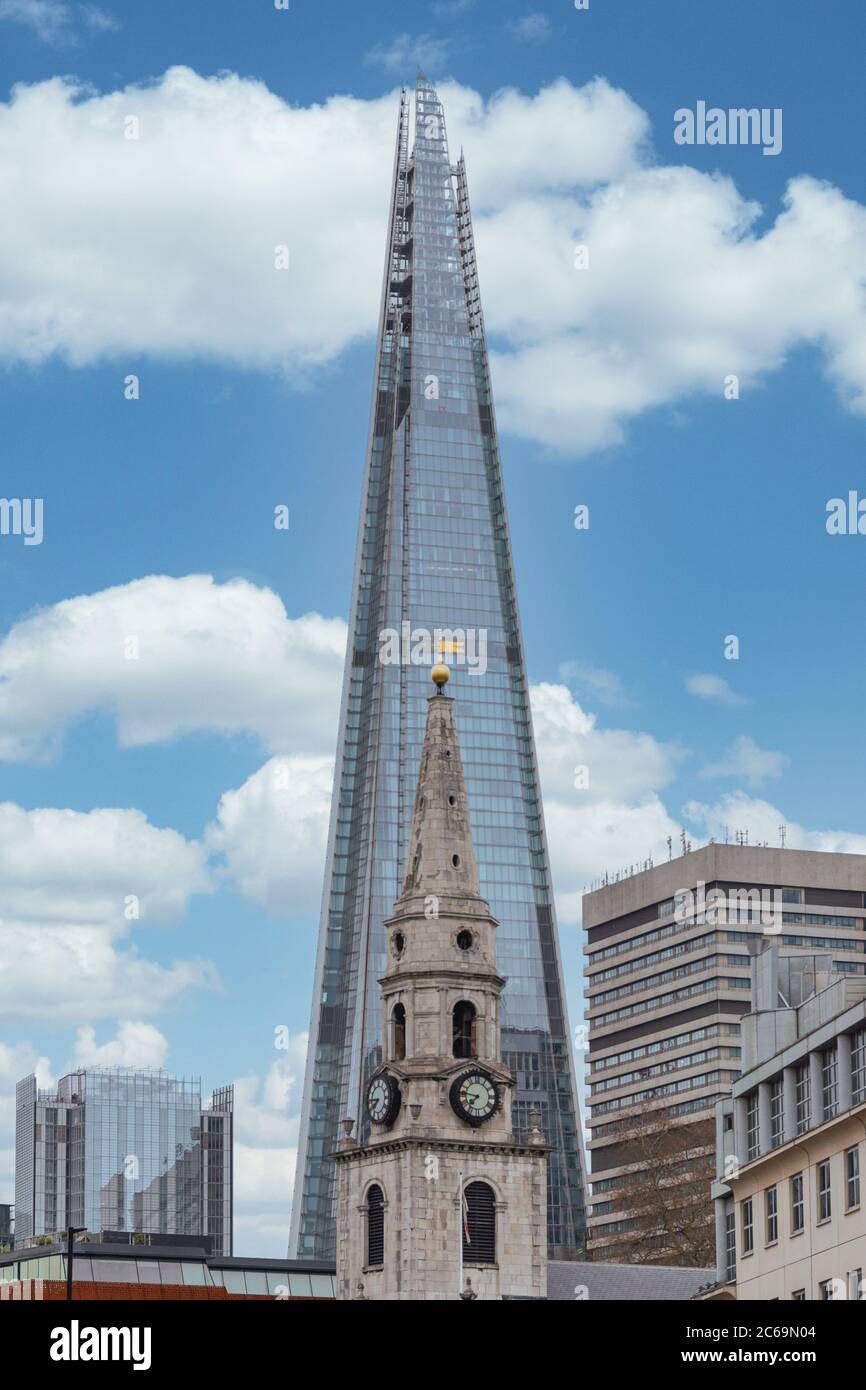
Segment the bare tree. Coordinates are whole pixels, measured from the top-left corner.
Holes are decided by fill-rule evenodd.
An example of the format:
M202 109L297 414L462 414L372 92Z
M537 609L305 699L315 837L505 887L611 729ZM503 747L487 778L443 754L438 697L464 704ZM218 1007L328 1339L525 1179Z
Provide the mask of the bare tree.
M661 1110L646 1110L630 1119L626 1141L628 1167L634 1166L617 1204L635 1224L617 1236L608 1251L596 1251L596 1259L614 1258L630 1263L652 1263L711 1269L715 1263L715 1234L710 1185L715 1175L714 1148L716 1131L712 1119L676 1124ZM596 1228L596 1236L603 1236L604 1227Z

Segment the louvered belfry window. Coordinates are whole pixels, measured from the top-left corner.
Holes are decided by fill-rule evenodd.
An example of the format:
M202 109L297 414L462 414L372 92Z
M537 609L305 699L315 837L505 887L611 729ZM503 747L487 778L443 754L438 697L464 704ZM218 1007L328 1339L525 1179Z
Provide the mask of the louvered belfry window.
M463 1215L463 1254L464 1262L475 1264L493 1264L496 1260L495 1194L489 1184L476 1180L465 1187L465 1203Z
M384 1261L384 1198L382 1190L378 1185L373 1185L369 1190L367 1198L367 1265L372 1266L382 1265Z

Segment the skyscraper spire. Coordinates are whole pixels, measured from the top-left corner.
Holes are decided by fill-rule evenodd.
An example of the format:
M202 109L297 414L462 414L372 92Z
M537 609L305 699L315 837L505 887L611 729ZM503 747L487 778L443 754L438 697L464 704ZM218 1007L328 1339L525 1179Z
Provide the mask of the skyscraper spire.
M363 1115L367 1082L382 1060L383 1042L379 981L388 961L385 923L404 887L405 866L415 864L415 821L412 814L430 691L429 667L406 654L393 658L403 631L428 635L428 651L448 650L459 695L463 771L473 816L474 858L453 846L462 863L435 879L441 889L476 885L496 920L499 967L508 982L501 1001L503 1060L515 1077L513 1121L518 1136L531 1131L530 1112L538 1107L551 1145L549 1235L552 1246L574 1247L584 1230L582 1155L571 1045L564 995L470 213L465 162L451 165L442 105L427 78L418 77L412 149L408 93L401 92L367 461L350 620L292 1224L291 1251L304 1257L333 1258L336 1184L327 1154L335 1149L344 1117ZM430 886L433 869L422 843L417 868L419 886ZM435 635L446 627L457 640L437 649Z

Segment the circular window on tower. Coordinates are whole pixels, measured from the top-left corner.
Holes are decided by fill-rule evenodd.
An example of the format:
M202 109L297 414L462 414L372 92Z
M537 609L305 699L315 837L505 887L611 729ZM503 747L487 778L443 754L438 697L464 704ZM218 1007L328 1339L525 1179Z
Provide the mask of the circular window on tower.
M452 864L454 868L459 868L460 864L460 856L456 853L452 855Z
M392 949L395 956L399 958L403 953L405 949L405 938L402 932L396 930L392 937Z
M474 938L473 933L469 930L464 928L459 931L456 938L456 944L461 951L468 951L474 945Z

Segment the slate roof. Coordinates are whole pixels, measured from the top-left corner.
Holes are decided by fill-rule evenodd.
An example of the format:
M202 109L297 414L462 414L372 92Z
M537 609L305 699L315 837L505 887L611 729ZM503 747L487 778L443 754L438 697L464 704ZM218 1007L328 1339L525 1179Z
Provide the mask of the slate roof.
M548 1301L576 1301L576 1288L584 1285L588 1291L588 1301L688 1301L703 1286L714 1283L717 1277L716 1270L661 1266L552 1261L548 1265Z

